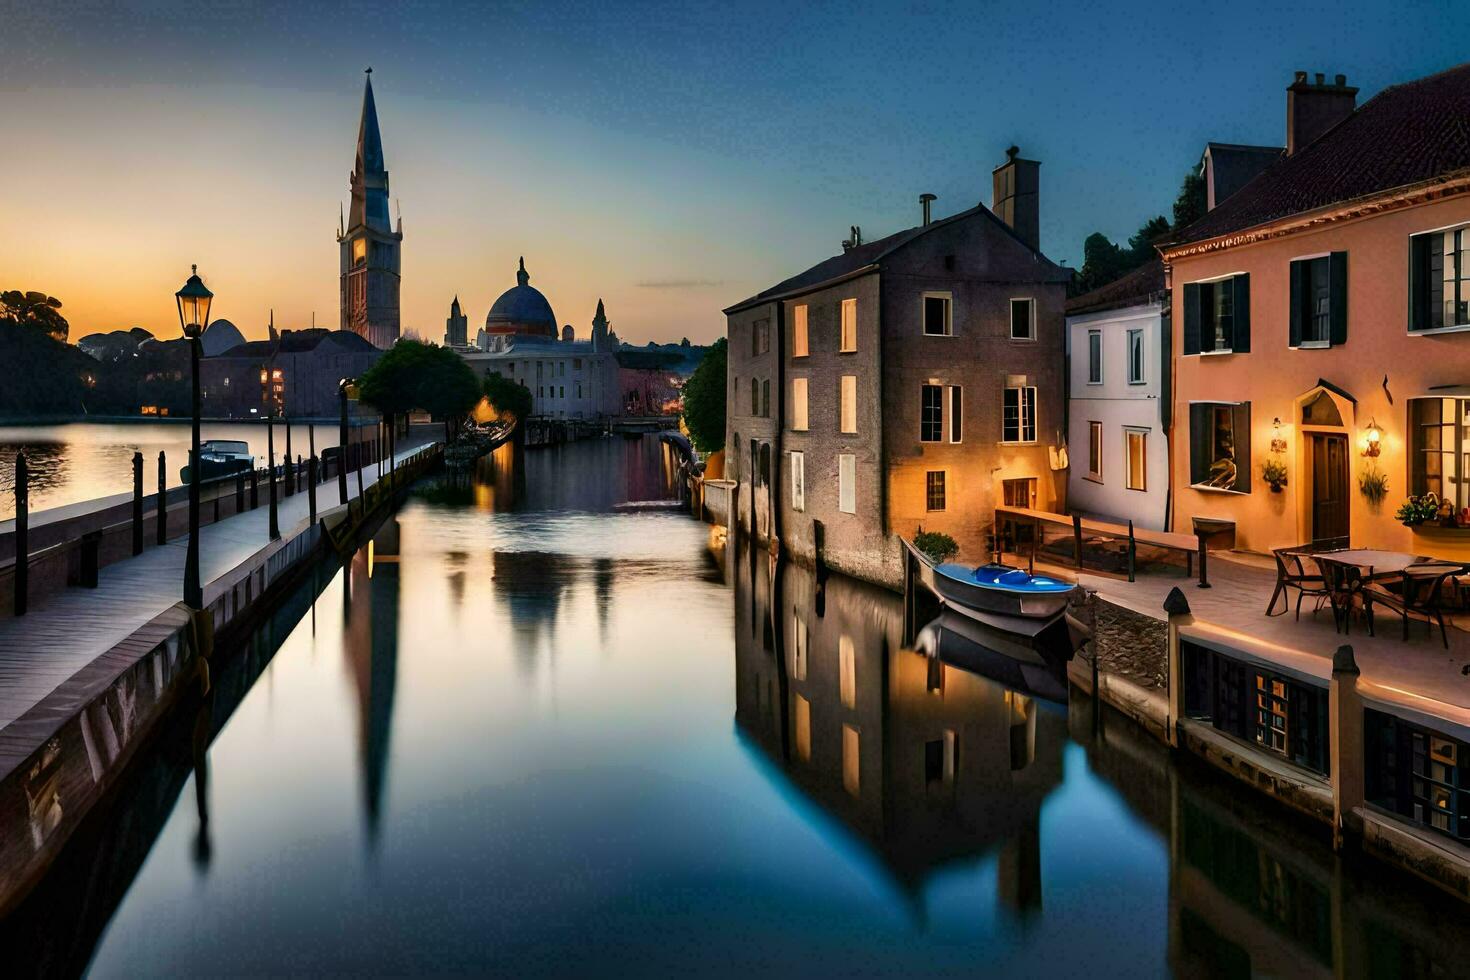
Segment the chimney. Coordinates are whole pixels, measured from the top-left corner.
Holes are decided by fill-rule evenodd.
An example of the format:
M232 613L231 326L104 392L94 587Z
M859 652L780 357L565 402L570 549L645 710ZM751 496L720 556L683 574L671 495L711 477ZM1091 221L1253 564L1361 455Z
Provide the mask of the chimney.
M1358 88L1346 85L1346 75L1337 74L1331 84L1326 82L1324 73L1316 73L1314 80L1308 80L1308 72L1296 71L1293 83L1287 87L1287 116L1286 120L1287 156L1293 155L1354 112Z
M922 214L922 225L926 226L931 223L931 203L938 197L931 193L922 193L919 198Z
M993 171L993 212L1005 222L1031 248L1039 250L1039 162L1019 158L1019 147L1011 146L1007 151L1007 161Z

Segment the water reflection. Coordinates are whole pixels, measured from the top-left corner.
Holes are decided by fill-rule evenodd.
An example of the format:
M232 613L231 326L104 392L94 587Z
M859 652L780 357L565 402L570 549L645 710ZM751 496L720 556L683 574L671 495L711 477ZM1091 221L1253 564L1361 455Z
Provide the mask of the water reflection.
M357 696L358 724L358 748L366 845L371 849L377 845L384 789L387 781L390 739L397 674L400 588L399 567L400 528L397 517L389 517L367 547L356 552L344 572L346 629L343 634L344 661Z

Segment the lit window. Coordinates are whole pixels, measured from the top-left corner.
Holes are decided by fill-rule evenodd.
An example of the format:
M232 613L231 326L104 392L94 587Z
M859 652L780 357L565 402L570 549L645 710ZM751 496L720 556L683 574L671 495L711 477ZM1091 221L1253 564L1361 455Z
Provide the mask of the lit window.
M809 425L808 412L808 378L793 378L792 383L792 389L790 419L790 428L795 431L807 431Z
M1005 388L1003 402L1003 423L1002 442L1028 443L1036 441L1036 386L1017 386Z
M804 455L800 452L791 452L790 457L790 473L792 497L792 510L799 512L804 511Z
M842 745L843 761L843 788L854 797L860 796L860 737L858 732L853 726L844 724Z
M843 375L840 381L840 418L841 432L849 434L857 432L857 408L856 404L857 392L857 377L852 375Z
M933 512L945 510L945 471L927 471L926 476L926 510Z
M855 298L843 300L841 304L841 342L840 351L845 352L857 351L857 302Z
M811 737L810 704L808 700L798 694L795 698L794 720L796 749L797 757L802 761L809 761L811 757Z
M948 393L949 423L949 442L954 443L961 443L962 437L963 400L962 398L962 386L949 386L945 389Z
M804 304L793 307L793 357L804 357L809 355L808 342L808 307Z
M1470 226L1412 236L1410 240L1410 331L1416 331L1470 325Z
M1131 490L1146 491L1146 472L1147 430L1135 429L1125 429L1127 460L1126 458L1127 488Z
M1089 421L1088 473L1088 477L1100 482L1102 478L1101 464L1102 452L1103 427L1101 421Z
M848 634L842 634L839 639L839 692L842 705L848 709L854 709L856 700L855 651L853 639Z
M950 293L925 293L922 298L923 306L923 331L926 336L952 336L952 299Z
M1014 340L1030 340L1035 339L1035 329L1034 300L1030 298L1022 298L1010 300L1010 337Z
M838 458L839 466L839 511L843 513L855 514L855 454L840 454Z
M798 613L793 612L792 620L793 630L793 639L792 648L793 652L792 673L793 679L799 681L805 681L807 676L808 662L809 633L805 622Z
M1249 493L1251 488L1249 403L1200 403L1190 403L1190 478L1193 485L1206 488Z

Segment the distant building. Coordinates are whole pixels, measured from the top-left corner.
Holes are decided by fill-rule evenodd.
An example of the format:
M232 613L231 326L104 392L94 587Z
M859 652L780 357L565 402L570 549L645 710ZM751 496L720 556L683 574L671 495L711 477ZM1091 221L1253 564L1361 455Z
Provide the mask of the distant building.
M522 256L517 273L517 285L503 292L495 301L487 315L479 346L485 350L503 349L515 340L522 338L545 338L555 342L559 334L556 317L544 295L530 284L530 278Z
M444 346L460 350L468 347L467 336L467 328L468 318L463 314L458 297L456 295L450 307L450 314L446 322L446 331L444 341Z
M1277 146L1260 146L1209 142L1201 158L1200 173L1206 184L1206 208L1213 209L1241 189L1284 155L1284 148Z
M400 217L396 231L391 225L388 206L389 184L369 70L364 95L354 171L350 176L351 206L345 227L339 226L340 272L340 329L353 331L379 349L389 348L400 338L400 295L402 226Z
M204 416L214 418L260 418L273 411L278 416L332 418L339 414L339 380L362 375L374 364L382 353L353 331L317 329L283 331L276 339L244 342L219 355L201 359L201 395Z
M737 520L759 539L778 534L784 552L809 562L821 535L826 563L844 573L890 585L901 582L899 535L911 538L920 528L953 535L967 561L986 558L996 504L1061 510L1067 485L1050 463L1065 423L1063 305L1068 273L1039 252L1039 165L1012 150L992 175L994 211L982 205L930 222L928 194L922 199L923 223L875 242L863 242L857 230L842 252L726 310L729 340L726 475L738 481Z
M1120 279L1069 301L1066 306L1069 359L1068 440L1070 460L1068 502L1072 510L1120 521L1132 520L1138 528L1165 530L1169 499L1168 438L1170 419L1170 338L1168 330L1168 299L1161 260L1155 259Z

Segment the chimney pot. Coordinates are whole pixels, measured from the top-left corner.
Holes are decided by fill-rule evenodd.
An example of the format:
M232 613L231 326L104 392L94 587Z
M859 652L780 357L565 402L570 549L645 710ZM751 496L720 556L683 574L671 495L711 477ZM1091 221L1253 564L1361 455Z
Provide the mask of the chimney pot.
M922 225L927 226L931 221L931 202L937 199L937 196L931 193L922 193L919 198L921 206L922 218Z
M1347 80L1345 74L1336 74L1334 82L1337 87L1345 87Z
M1328 86L1324 73L1315 73L1315 84L1307 81L1307 72L1294 72L1294 81L1287 89L1286 147L1288 156L1295 154L1352 114L1355 108L1358 89L1346 85L1346 75L1337 75L1334 85Z
M1325 74L1321 72L1315 73L1315 81L1318 86L1321 86L1325 84Z
M1307 72L1303 71L1297 71L1294 75L1294 81L1298 83L1302 83L1306 82L1308 77Z

